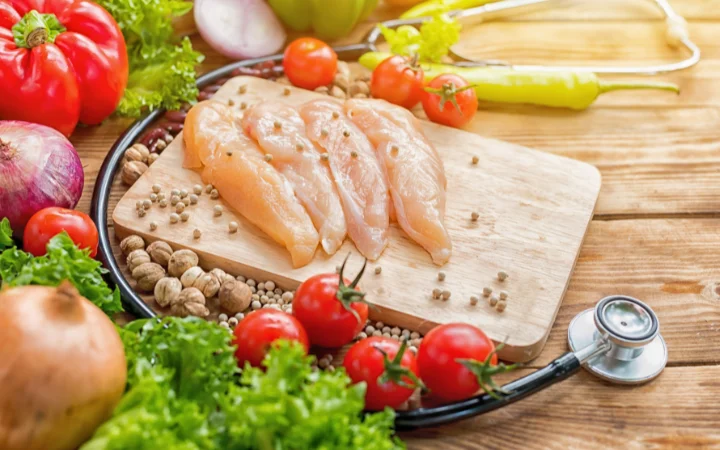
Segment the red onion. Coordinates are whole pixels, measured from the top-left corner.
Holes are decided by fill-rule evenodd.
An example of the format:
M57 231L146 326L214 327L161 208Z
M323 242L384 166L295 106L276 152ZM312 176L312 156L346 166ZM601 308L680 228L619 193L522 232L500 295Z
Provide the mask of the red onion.
M74 208L79 200L84 186L84 172L78 155L72 144L59 132L46 126L20 121L0 121L0 218L7 217L14 231L19 235L32 215L40 209L53 206Z
M194 0L194 17L198 30L205 41L214 49L225 56L235 59L245 59L265 56L278 52L285 42L286 34L281 23L265 0Z

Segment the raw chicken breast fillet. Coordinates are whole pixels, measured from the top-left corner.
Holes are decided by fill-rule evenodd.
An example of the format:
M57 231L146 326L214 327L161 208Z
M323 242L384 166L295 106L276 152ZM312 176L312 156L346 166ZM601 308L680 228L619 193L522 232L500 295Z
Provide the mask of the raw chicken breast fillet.
M389 183L390 191L398 222L403 230L416 242L429 252L435 264L442 265L448 261L452 252L452 244L444 223L446 196L446 179L443 164L436 150L422 132L417 119L407 110L384 101L371 99L353 99L345 102L345 110L354 123L363 131L375 147L377 156Z
M306 266L312 259L320 239L308 214L295 195L287 179L270 164L264 160L264 156L255 142L243 133L236 123L236 118L232 110L224 104L216 101L204 101L195 105L187 114L183 134L185 145L184 168L203 169L203 180L207 183L212 183L224 199L244 217L289 250L294 267Z
M319 233L322 247L330 255L334 254L340 247L347 233L346 221L338 193L326 163L321 160L320 153L306 135L304 122L295 108L277 101L265 101L254 106L243 114L242 126L249 136L257 140L262 150L272 157L271 164L287 178L292 186L298 199L305 207Z
M348 233L359 251L368 259L375 260L380 256L388 243L389 213L389 194L386 181L372 145L365 136L344 113L342 104L331 100L320 99L309 102L299 108L300 114L306 125L307 136L327 153L329 166L340 196L347 223Z

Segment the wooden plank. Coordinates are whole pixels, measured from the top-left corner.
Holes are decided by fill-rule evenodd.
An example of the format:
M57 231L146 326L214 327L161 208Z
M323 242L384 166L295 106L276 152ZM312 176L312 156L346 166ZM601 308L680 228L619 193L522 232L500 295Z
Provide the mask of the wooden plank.
M621 293L635 297L649 304L659 316L662 333L668 345L670 364L720 364L720 351L712 350L720 348L720 259L717 255L717 231L720 227L720 219L649 220L592 221L584 243L571 282L545 349L539 359L533 362L533 366L543 365L567 350L567 329L570 321L577 313L594 306L602 297Z
M451 425L431 429L400 434L411 449L439 449L452 450L521 448L526 449L641 449L720 448L720 403L716 402L720 391L720 366L707 367L668 367L659 378L645 385L633 387L611 385L582 372L561 383L522 401L489 414Z
M441 269L448 274L443 284L437 281L438 267L432 264L424 250L406 237L395 225L391 226L390 245L378 262L383 268L382 276L366 277L363 286L369 294L368 299L383 309L376 314L383 320L424 332L437 324L461 321L478 325L499 342L509 335L503 355L508 360L528 360L538 355L552 324L594 207L600 185L598 173L592 166L429 123L422 122L423 130L442 156L448 180L446 223L454 244L452 259ZM333 270L354 247L349 241L332 258L317 252L313 262L305 267L293 268L286 250L242 218L235 215L229 205L222 218L212 218L213 202L206 200L191 209L191 224L168 225L169 209L152 208L144 219L138 220L135 210L136 200L147 198L151 184L160 184L167 191L176 187L188 187L201 182L198 174L182 168L183 149L177 139L132 187L113 212L116 231L123 237L131 232L146 236L151 240L162 239L174 246L191 248L203 256L204 264L262 279L272 279L285 289L293 289L312 274ZM291 95L282 95L283 85L255 78L238 77L229 81L215 96L219 99L232 98L237 106L246 101L249 106L263 99L276 99L293 104L300 104L322 95L294 88ZM486 302L475 306L469 304L470 295L479 295L487 285L509 291L517 306L498 315ZM453 300L444 302L431 300L431 291L436 288L452 291ZM497 271L511 267L512 282L495 282ZM240 231L228 236L227 224L231 219L240 223ZM349 273L355 273L360 267L359 257L349 263ZM475 210L482 212L482 221L470 222L470 213ZM202 228L204 238L197 240L192 238L193 227ZM161 225L154 232L148 229L151 220ZM247 94L237 94L240 84L246 85ZM482 160L476 166L470 163L473 154Z

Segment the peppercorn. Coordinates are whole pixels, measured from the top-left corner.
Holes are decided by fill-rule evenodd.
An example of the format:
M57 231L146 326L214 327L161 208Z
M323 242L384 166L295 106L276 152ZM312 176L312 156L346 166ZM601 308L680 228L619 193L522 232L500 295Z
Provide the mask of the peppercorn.
M470 303L471 305L475 305L477 304L479 300L478 297L473 295L474 296L470 296Z
M151 208L152 204L152 202L148 199L145 200L144 199L142 204L144 209L147 210Z
M492 288L488 287L485 287L484 286L482 295L485 297L490 297L493 291Z
M205 192L209 194L211 193L213 189L213 185L211 184L207 184L205 187Z
M442 293L442 297L443 301L447 301L450 297L451 296L451 292L448 290L444 290Z
M232 233L236 233L238 230L238 223L234 221L231 221L228 225L229 232Z
M150 223L150 229L151 231L155 231L156 230L158 226L157 222L154 221Z
M167 200L163 199L161 199L158 203L161 208L163 208L167 207L168 203Z
M472 212L471 215L471 221L476 222L479 218L479 214L476 212Z
M170 223L173 224L177 223L180 219L180 216L176 213L172 213L170 216Z
M501 270L501 271L498 272L497 277L500 282L505 281L509 276L506 272Z
M216 205L213 207L214 215L215 216L221 216L223 212L223 207L220 205Z
M473 156L471 161L473 165L474 165L478 164L479 160L480 159L476 156Z
M176 188L171 190L171 196L179 196L180 194L180 190Z
M170 200L170 204L173 206L177 205L180 200L179 196L177 195L172 195Z
M157 202L158 197L157 194L153 193L151 193L149 197L150 201L153 203Z
M506 308L507 303L504 301L499 301L496 306L496 310L499 312L503 312Z
M343 132L343 136L345 137L349 137L350 136L350 132L348 130L344 130Z
M180 214L180 218L182 222L186 222L188 221L190 216L189 212L185 211L184 211Z
M193 193L198 196L202 194L203 189L201 185L197 184L193 186Z
M376 275L377 275L381 274L382 270L382 267L380 266L376 266L378 267L375 267L374 271Z
M351 156L352 158L356 158L358 157L358 153L357 152L353 150L352 152L351 150Z
M492 295L489 299L489 304L491 307L495 307L497 304L499 300L497 296L496 295Z
M219 197L219 193L216 189L212 189L210 193L211 199L218 199Z
M189 201L191 205L194 205L198 203L199 199L198 195L194 194L191 194L189 197Z
M181 191L180 189L180 193L179 195L181 199L182 199L186 198L189 194L187 190L186 189L182 189Z
M176 205L176 213L180 214L181 213L184 211L185 207L185 206L184 202L178 202Z
M153 184L151 188L153 192L154 193L156 194L160 192L161 190L161 186L158 184Z
M446 277L446 274L442 271L438 273L438 281L444 281Z
M202 234L202 233L200 229L197 228L193 230L193 238L197 240L198 238L199 240Z

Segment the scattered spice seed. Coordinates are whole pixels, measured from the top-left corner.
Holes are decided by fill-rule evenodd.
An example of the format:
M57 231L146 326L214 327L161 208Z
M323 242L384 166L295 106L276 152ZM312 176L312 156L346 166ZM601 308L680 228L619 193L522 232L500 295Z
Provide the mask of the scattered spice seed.
M301 143L297 143L296 146L296 150L299 151L303 151L304 147L305 146Z
M227 321L228 319L228 315L224 313L222 313L218 315L218 321L220 322Z
M504 301L499 301L496 306L496 310L499 312L503 312L506 308L507 303Z
M176 205L176 213L180 214L181 213L183 212L185 208L185 204L182 202L178 202Z
M177 223L179 221L180 217L177 213L172 213L170 216L170 223L173 224Z
M321 156L320 155L322 161L327 161L329 160L329 156L328 153L322 153Z
M188 192L186 189L182 189L179 194L181 199L183 199L187 197L189 193Z
M150 223L150 229L151 231L155 231L156 230L158 226L157 222L154 221Z
M173 206L177 205L180 200L179 196L177 195L173 195L170 200L170 204Z
M497 296L496 295L492 295L489 299L489 304L491 307L495 307L499 300Z
M322 129L321 132L321 136L323 137L327 137L328 135L328 130L326 129Z
M227 103L229 107L230 106L234 106L235 105L235 101L233 99L229 99Z
M500 270L497 275L499 281L505 281L509 276L507 273L507 272Z
M247 108L247 103L245 102L241 102L240 107L241 110L243 110Z
M185 211L180 214L180 218L182 222L186 222L188 221L190 216L189 212Z
M348 137L350 136L350 132L348 130L344 130L343 132L343 136L347 138Z
M399 151L399 147L396 145L392 145L391 148L391 155L396 157Z
M149 199L150 197L150 201L154 203L157 202L157 194L153 193L151 193Z
M193 238L197 240L198 238L199 240L202 234L202 233L200 229L197 228L193 230Z
M212 189L210 193L211 199L218 199L219 197L219 193L216 189Z
M470 297L470 304L474 306L475 305L477 304L479 300L478 297L473 295L473 296Z
M136 203L136 210L140 210L143 209L143 204L142 200L137 200Z
M229 232L232 233L236 233L238 230L238 223L234 221L231 221L228 225Z
M233 155L233 151L230 149L229 148L226 152L227 157L228 156L232 156Z
M240 85L238 89L238 93L241 94L243 94L247 92L247 86L245 85Z
M442 294L442 290L438 288L434 288L436 289L433 289L432 294L433 299L438 299L440 298Z
M167 200L163 199L162 199L158 201L160 207L163 208L167 207L168 204Z
M450 297L451 296L451 292L448 290L444 290L442 293L442 297L443 301L447 301Z
M479 214L476 212L472 212L471 215L471 221L476 222L479 218Z
M273 122L273 127L278 130L282 128L282 126L281 122L276 120L276 121Z
M271 154L266 154L264 157L265 161L267 162L271 162L273 158Z
M381 274L382 270L382 267L380 266L376 266L378 267L375 267L374 271L376 275L377 275Z
M142 218L143 217L146 215L146 211L145 209L141 209L137 211L138 215L138 216Z
M209 194L211 193L213 189L213 185L211 184L207 184L205 187L205 192Z
M193 193L198 196L202 194L203 188L201 185L197 184L193 186Z
M179 196L180 194L180 190L178 189L172 189L171 192L171 196Z
M358 153L357 152L353 150L352 152L351 150L351 156L352 158L356 158L358 157Z
M438 281L444 281L446 277L446 275L443 271L439 272L437 277L438 279Z
M477 156L473 156L471 161L473 165L475 165L479 163L479 158Z
M158 201L159 200L164 200L166 197L165 193L161 192L157 194Z
M143 208L143 209L147 210L151 208L152 204L152 202L149 199L143 200L142 204Z
M198 195L194 194L190 194L192 195L189 195L189 201L191 205L194 205L198 203L199 199Z
M484 286L482 295L485 297L490 297L493 291L492 288L488 287L485 287Z
M502 300L506 300L508 297L508 292L503 290L499 292L499 299Z
M420 338L420 334L417 332L412 331L410 335L410 338L414 340Z
M332 118L335 119L339 118L339 113L337 111L333 111L332 114Z
M291 92L291 89L289 87L285 87L283 90L283 95L285 96L289 96Z
M154 193L156 194L160 192L161 190L161 186L158 184L153 184L151 188L153 192Z
M221 216L223 212L223 207L220 205L215 205L213 209L215 217L216 216Z

